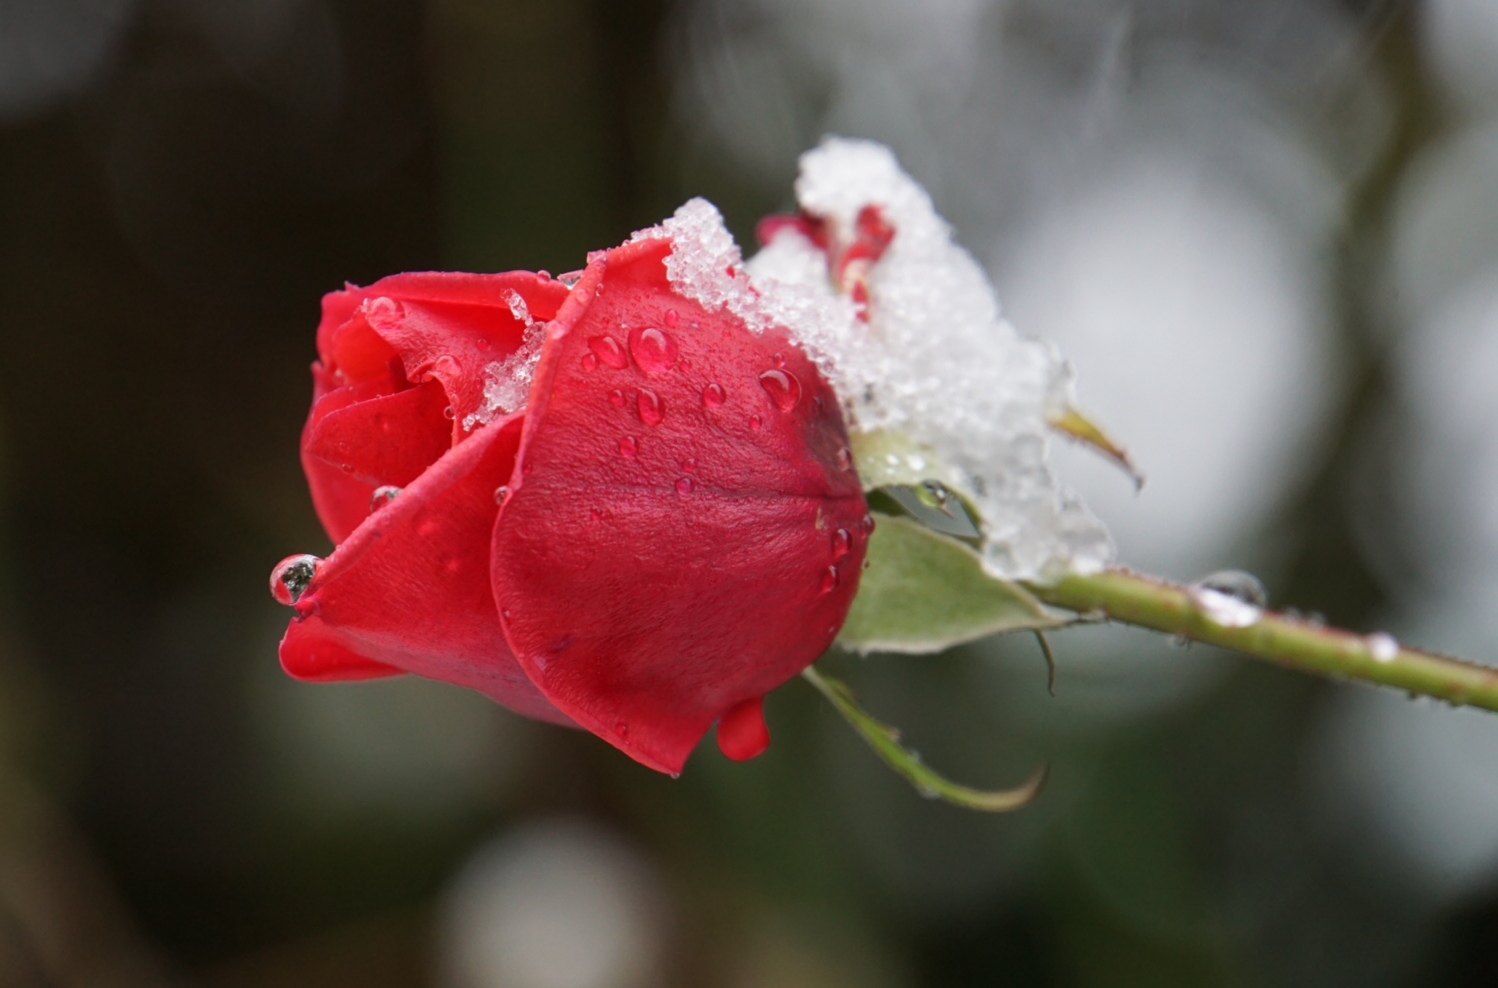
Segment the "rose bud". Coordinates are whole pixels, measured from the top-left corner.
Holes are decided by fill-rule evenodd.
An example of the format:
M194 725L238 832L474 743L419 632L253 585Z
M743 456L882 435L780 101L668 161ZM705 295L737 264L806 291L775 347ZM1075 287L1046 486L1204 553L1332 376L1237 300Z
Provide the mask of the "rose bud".
M854 596L871 526L836 394L747 279L712 207L696 200L664 224L611 251L595 254L575 284L527 273L401 275L326 296L302 456L318 515L337 547L326 560L292 556L272 574L272 592L297 610L281 646L282 665L294 677L322 681L411 673L475 688L522 715L587 728L647 766L674 774L715 721L720 746L731 758L752 758L768 745L761 698L815 660L835 638Z

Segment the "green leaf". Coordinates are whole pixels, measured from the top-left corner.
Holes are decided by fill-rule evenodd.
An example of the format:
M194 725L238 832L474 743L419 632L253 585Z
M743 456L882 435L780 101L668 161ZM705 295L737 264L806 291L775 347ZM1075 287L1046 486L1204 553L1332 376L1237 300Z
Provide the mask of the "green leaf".
M956 644L1007 631L1058 627L1073 619L1051 613L1020 585L993 578L982 569L979 555L967 545L933 531L908 518L880 515L868 545L868 566L837 643L857 652L884 651L912 654L936 652Z
M952 782L925 765L917 754L899 744L900 735L896 729L877 720L858 705L848 687L838 680L823 676L809 665L801 673L834 707L886 764L909 781L924 797L941 799L966 808L990 812L1001 812L1016 809L1030 802L1038 793L1046 778L1048 770L1044 765L1019 787L1009 790L980 790Z

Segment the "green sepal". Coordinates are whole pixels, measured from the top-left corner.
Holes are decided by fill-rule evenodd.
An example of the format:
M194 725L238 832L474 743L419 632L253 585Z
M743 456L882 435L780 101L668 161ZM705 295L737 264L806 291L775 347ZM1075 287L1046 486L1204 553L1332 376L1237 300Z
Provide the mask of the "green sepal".
M1051 629L1073 620L1050 612L1022 586L995 578L984 571L978 554L971 547L904 517L879 515L868 545L868 566L861 577L859 590L837 641L844 648L859 652L882 651L915 654L936 652L958 644L1006 631Z
M989 812L1010 811L1026 805L1037 795L1048 774L1047 766L1042 765L1022 786L1009 790L980 790L950 781L924 764L919 755L901 746L899 731L879 721L860 707L847 686L838 680L823 676L811 665L802 670L802 676L822 694L886 764L912 784L923 797L942 800L965 808Z

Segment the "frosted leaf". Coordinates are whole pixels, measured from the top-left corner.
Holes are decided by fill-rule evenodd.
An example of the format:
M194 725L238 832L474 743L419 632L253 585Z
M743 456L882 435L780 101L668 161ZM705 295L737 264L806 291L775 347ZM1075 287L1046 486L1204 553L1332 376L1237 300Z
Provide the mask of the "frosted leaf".
M545 324L534 320L523 297L512 289L507 292L505 299L513 316L524 324L521 346L501 361L490 362L485 369L482 407L464 417L462 424L465 431L487 424L495 418L510 414L526 405L530 389L541 353Z
M996 294L983 269L959 246L923 188L903 172L888 148L869 142L832 138L802 156L796 190L801 210L823 221L833 244L852 242L857 215L867 205L877 205L895 231L894 240L867 272L867 322L849 297L834 290L825 253L794 227L785 227L746 266L715 208L701 199L691 200L666 222L635 237L668 236L675 242L666 266L673 287L711 309L727 307L756 332L771 324L784 326L817 363L838 393L855 437L885 431L933 454L921 469L902 463L902 480L926 476L963 491L983 516L985 570L1004 579L1047 578L1099 569L1113 559L1113 544L1106 530L1074 494L1058 484L1047 465L1048 421L1071 406L1072 373L1053 346L1021 337L1002 317Z

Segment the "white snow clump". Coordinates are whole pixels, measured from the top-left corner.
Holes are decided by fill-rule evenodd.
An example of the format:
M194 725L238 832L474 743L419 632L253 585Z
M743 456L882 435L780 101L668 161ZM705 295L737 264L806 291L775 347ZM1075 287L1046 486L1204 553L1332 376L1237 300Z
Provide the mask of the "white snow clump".
M896 235L867 275L867 322L831 282L826 254L797 229L785 226L746 266L717 209L703 199L692 199L660 226L636 233L634 239L669 236L675 245L665 264L675 289L712 310L727 307L757 333L770 325L783 325L810 355L838 393L855 439L885 429L925 452L904 454L901 474L925 476L962 491L982 515L984 569L1002 579L1055 579L1069 572L1095 572L1113 560L1114 546L1106 529L1073 493L1057 483L1047 464L1049 420L1072 406L1072 370L1052 345L1021 337L1001 315L998 299L982 267L957 243L924 189L901 170L890 149L872 142L831 137L801 157L796 192L802 211L824 221L834 243L852 242L857 214L867 205L878 205Z

